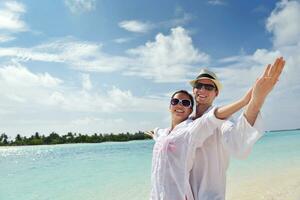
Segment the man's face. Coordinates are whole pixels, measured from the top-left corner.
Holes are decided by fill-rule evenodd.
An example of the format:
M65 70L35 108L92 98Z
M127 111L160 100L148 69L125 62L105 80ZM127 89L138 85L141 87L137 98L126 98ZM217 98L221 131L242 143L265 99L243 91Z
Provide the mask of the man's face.
M205 105L211 105L213 102L215 98L218 94L217 90L216 88L210 91L206 89L204 88L206 87L201 87L201 89L195 88L194 86L193 91L193 93L195 98L196 104ZM213 82L214 81L212 81L208 79L201 79L203 80L198 80L197 83L207 84L215 86Z

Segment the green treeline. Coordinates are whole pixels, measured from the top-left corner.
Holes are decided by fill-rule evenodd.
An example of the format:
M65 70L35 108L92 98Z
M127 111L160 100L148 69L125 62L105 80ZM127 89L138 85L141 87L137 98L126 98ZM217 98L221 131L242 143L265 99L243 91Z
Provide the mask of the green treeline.
M0 135L0 146L4 146L33 145L48 145L57 144L80 143L98 143L112 141L116 141L120 142L122 141L139 140L150 139L150 137L149 136L144 134L145 133L140 131L138 132L133 134L126 132L128 133L112 134L103 134L85 135L69 132L68 134L60 136L60 135L54 132L52 132L49 136L41 135L37 132L33 135L29 137L24 136L23 138L19 133L14 140L8 140L8 136L4 133Z

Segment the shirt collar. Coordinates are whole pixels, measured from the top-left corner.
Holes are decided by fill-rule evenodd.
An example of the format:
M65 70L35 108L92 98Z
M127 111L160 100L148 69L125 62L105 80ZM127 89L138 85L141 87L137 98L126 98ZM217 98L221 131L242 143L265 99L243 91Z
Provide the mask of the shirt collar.
M209 112L209 111L215 107L214 105L211 105L203 114L205 114ZM189 116L187 120L192 120L192 121L196 119L194 119L195 113L193 113L193 114ZM203 116L204 115L202 115L202 116Z

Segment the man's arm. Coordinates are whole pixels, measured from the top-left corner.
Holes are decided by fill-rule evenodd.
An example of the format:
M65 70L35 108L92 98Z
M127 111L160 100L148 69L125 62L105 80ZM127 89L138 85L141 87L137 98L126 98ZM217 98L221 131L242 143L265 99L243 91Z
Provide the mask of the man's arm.
M223 144L230 154L239 159L244 159L250 154L252 147L255 143L263 134L263 127L262 122L259 116L259 112L267 96L273 88L277 81L281 73L284 66L285 62L282 58L278 58L272 66L270 65L267 66L263 74L256 82L253 87L251 99L244 112L240 117L237 122L233 122L227 121L221 128L223 140Z
M285 60L283 60L283 57L281 57L276 59L276 60L272 66L269 64L266 68L262 76L258 79L254 85L252 92L252 96L250 101L244 112L244 115L248 122L253 126L255 122L259 112L264 103L265 100L269 93L270 93L277 82L280 75L283 69L285 64Z
M276 60L272 66L270 64L266 67L264 72L262 76L257 80L252 89L249 90L244 97L237 101L228 105L219 108L215 110L215 114L217 118L221 119L225 119L229 117L236 112L240 110L240 109L248 104L244 113L244 115L248 122L253 126L259 112L267 96L271 91L275 85L283 69L285 62L282 57L281 57L276 59Z

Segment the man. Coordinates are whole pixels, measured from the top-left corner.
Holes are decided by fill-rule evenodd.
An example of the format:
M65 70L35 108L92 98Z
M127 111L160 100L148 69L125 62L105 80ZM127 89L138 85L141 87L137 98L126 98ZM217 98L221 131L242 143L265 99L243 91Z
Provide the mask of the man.
M205 141L202 147L197 149L192 169L190 173L190 183L192 192L195 200L225 200L226 180L226 174L229 164L230 157L233 156L240 159L246 158L249 154L254 144L263 134L259 112L266 98L278 80L284 66L285 62L282 57L281 58L277 58L273 65L268 65L265 70L262 76L257 80L249 94L249 102L243 102L247 105L245 110L236 123L228 120L224 123L221 129L215 129L214 134ZM215 74L208 70L202 70L195 80L190 81L193 88L193 92L196 104L196 111L193 119L199 118L211 108L214 100L218 95L221 89L221 83ZM202 134L200 130L198 134Z

